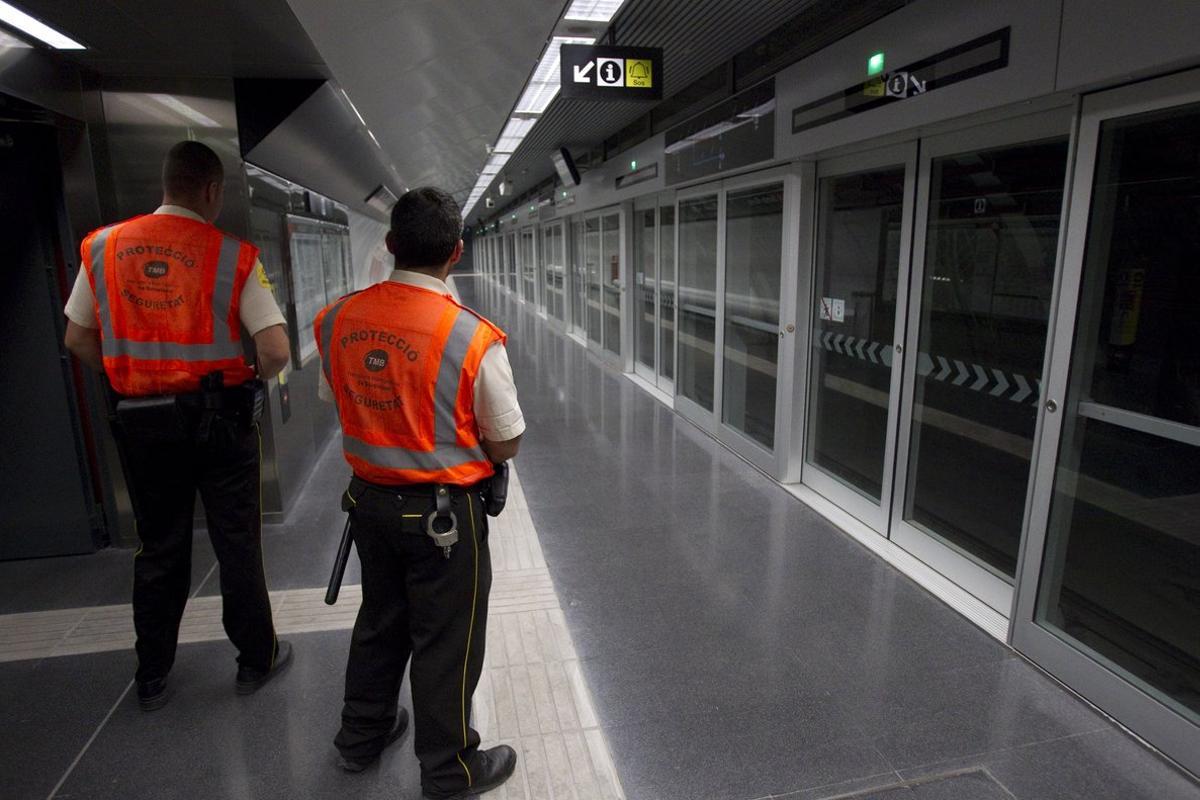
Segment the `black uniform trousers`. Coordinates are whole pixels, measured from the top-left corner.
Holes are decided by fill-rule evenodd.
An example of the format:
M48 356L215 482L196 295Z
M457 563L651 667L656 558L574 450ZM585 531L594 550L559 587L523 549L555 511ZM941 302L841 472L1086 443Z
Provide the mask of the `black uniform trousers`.
M421 765L422 789L437 794L457 791L472 785L478 762L479 735L470 725L471 701L483 668L491 568L487 540L487 520L478 491L454 493L451 504L458 521L459 540L448 555L425 534L424 519L435 507L433 491L410 493L408 488L378 489L353 479L349 489L352 534L361 563L363 599L352 636L348 662L342 724L334 743L346 758L365 759L379 753L396 719L400 687L411 655L410 680L415 722L414 748Z
M141 682L165 677L173 665L180 623L190 591L194 508L197 491L203 502L211 541L218 560L225 632L239 651L238 664L264 670L271 667L277 647L264 571L261 541L260 444L258 428L230 419L216 418L207 441L198 442L195 433L198 420L191 416L186 440L155 443L139 436L137 431L114 426L114 435L119 437L141 546L134 557L133 607L138 663L136 678Z

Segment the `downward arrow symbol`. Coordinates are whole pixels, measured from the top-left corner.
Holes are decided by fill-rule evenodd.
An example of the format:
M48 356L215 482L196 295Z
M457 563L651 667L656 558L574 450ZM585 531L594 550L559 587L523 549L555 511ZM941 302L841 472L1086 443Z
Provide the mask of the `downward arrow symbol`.
M577 65L573 66L573 81L576 83L590 83L590 73L596 64L592 61L588 61L584 66Z

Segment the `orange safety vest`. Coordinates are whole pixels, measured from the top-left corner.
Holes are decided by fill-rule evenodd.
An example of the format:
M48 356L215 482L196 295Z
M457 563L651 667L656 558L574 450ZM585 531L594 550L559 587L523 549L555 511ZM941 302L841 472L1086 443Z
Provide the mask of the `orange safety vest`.
M360 479L388 486L427 483L469 486L494 475L493 467L481 448L474 408L474 385L487 348L507 338L501 330L448 295L418 287L386 281L338 300L320 312L313 325L325 375L334 396L342 429L345 458Z
M258 248L225 234L211 224L169 214L142 215L90 233L81 246L82 263L93 291L100 328L104 369L114 389L122 395L137 397L198 391L202 377L217 370L224 372L224 386L236 386L254 377L254 370L245 361L239 316L240 296L258 256Z

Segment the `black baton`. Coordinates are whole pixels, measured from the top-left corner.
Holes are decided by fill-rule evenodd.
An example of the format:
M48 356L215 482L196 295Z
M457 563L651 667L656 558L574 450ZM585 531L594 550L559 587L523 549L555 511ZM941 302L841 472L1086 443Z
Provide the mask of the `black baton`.
M346 523L340 543L325 597L325 604L333 606L337 601L347 564L352 543L351 520L348 513Z

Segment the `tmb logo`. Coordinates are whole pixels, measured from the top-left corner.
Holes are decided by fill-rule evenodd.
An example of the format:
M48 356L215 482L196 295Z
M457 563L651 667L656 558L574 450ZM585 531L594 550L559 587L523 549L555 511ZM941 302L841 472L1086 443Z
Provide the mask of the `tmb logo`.
M381 349L376 349L367 353L364 359L364 365L366 369L372 372L378 372L382 370L387 366L388 360L388 356L387 352Z
M168 274L169 266L167 262L161 261L152 261L145 264L144 269L144 274L149 278L156 279L164 277Z

